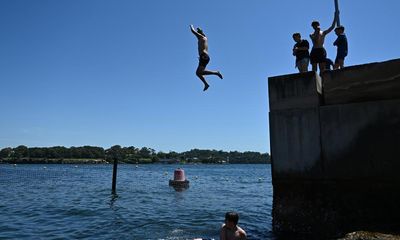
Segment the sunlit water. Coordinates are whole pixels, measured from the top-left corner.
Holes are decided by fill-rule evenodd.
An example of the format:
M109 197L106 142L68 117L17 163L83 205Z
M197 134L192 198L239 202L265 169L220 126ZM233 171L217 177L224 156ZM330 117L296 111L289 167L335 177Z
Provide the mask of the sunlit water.
M272 191L270 165L182 165L186 175L190 182L190 186L186 191L178 192L168 185L168 180L172 178L174 169L179 165L126 165L122 164L118 166L117 197L111 195L112 165L20 165L0 164L0 239L155 239L176 240L191 239L198 237L219 239L219 228L223 222L225 211L237 211L240 215L239 225L246 230L249 239L272 239L271 222Z

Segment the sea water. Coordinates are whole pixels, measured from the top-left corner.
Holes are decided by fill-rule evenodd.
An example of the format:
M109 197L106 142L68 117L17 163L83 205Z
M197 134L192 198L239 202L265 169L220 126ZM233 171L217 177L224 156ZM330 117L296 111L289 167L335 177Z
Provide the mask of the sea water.
M119 164L118 169L116 195L111 194L112 164L97 165L29 164L14 165L10 164L0 164L0 239L136 239L140 240L149 239L184 240L202 237L219 239L219 230L224 220L224 216L227 211L237 211L240 216L239 225L248 233L248 239L274 239L271 230L272 189L270 165L263 164L187 165L165 165L159 164L139 165ZM183 168L191 186L184 191L177 191L168 185L168 181L173 178L173 171L179 167Z

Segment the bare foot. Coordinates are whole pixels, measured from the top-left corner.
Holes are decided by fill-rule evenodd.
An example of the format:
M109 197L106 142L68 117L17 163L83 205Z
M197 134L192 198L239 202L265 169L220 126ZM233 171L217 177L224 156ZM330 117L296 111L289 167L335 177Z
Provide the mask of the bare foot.
M223 79L223 78L222 74L218 71L216 75L221 79Z
M209 85L207 84L205 84L203 91L206 91L209 87Z

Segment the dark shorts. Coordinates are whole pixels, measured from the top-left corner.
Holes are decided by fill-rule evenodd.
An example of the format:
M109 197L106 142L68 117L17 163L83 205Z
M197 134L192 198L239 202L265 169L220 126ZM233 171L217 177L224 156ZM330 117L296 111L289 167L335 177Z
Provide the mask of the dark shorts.
M347 55L347 52L343 51L338 51L337 54L335 61L335 63L338 63L339 60L344 60Z
M206 67L210 60L210 57L206 54L204 53L200 55L199 60L199 66L201 66Z
M326 52L324 48L313 48L311 51L310 56L310 60L311 64L320 63L326 62L325 61L327 55Z

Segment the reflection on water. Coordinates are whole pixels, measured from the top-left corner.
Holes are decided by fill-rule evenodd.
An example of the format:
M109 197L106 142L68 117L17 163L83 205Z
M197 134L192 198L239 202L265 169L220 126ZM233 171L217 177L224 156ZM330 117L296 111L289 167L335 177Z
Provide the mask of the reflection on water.
M114 208L114 204L118 198L118 195L116 193L112 193L110 199L110 208L113 209Z
M118 167L117 194L111 194L112 166L108 165L38 165L18 165L0 164L0 229L1 237L8 239L30 239L34 238L49 239L75 239L79 238L100 239L192 239L198 237L219 239L219 231L226 211L237 211L240 215L239 225L245 229L251 239L273 239L271 232L271 219L272 189L269 165L184 165L186 176L190 181L190 188L177 190L167 184L177 165L141 165L137 168L133 165L122 164Z
M184 187L176 186L172 186L173 189L177 192L182 192L188 189L190 187Z

